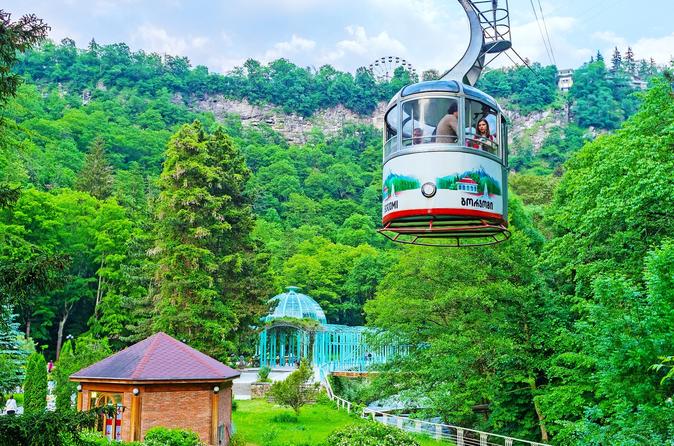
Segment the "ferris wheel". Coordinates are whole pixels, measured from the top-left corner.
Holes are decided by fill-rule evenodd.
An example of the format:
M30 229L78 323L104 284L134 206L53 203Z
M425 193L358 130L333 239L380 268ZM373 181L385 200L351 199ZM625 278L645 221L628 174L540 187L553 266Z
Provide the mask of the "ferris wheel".
M403 58L396 56L388 56L377 59L370 64L367 69L378 82L386 82L393 78L396 69L400 67L404 68L413 78L416 74L416 69L407 61Z

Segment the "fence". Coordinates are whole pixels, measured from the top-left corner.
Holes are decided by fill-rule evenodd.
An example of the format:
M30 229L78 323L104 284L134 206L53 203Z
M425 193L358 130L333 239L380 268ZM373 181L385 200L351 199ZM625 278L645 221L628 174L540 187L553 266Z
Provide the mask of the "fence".
M385 412L364 408L361 413L362 418L370 418L376 422L396 427L407 432L423 434L435 439L452 442L459 446L550 446L544 443L535 442L461 427L447 424L435 423L422 420L412 419L408 417L395 415ZM354 407L352 403L334 394L328 378L329 371L324 367L320 367L319 372L320 380L329 398L336 403L338 410L345 409L350 413Z

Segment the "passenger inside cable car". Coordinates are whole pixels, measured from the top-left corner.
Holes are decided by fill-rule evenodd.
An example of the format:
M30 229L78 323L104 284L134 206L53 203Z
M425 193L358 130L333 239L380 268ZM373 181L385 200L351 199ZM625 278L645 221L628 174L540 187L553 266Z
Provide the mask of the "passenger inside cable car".
M472 100L466 99L465 104L466 142L466 146L491 153L493 155L499 156L497 137L496 131L497 127L497 114L495 110L485 104Z
M458 104L454 100L448 108L447 113L438 123L436 129L436 142L441 143L455 143L458 137Z
M466 144L469 147L488 151L490 147L494 140L494 136L491 134L489 125L486 119L483 118L478 121L476 130L475 135L472 136L472 139L467 139Z

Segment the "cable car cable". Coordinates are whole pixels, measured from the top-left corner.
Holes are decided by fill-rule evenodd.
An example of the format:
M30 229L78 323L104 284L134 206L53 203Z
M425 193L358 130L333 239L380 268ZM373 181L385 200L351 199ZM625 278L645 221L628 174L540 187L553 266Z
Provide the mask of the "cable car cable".
M550 63L553 63L553 60L549 46L542 29L540 21L534 5L533 0L530 0L530 3L536 22L543 44Z
M533 0L530 0L530 2L536 21L542 40L543 41L546 52L551 63L553 63L553 61L547 42L543 33L543 31L534 5Z
M543 23L548 42L552 56L553 61L556 67L557 65L556 58L554 52L550 37L545 19L540 0L537 0L538 2L539 9Z

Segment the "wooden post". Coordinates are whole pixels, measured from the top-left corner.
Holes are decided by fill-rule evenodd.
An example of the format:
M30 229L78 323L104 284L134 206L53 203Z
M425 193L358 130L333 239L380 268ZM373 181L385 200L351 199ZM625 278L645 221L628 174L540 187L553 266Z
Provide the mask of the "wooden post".
M141 396L139 392L138 395L134 395L132 388L131 411L130 436L132 441L140 441L141 427Z
M83 390L82 389L81 384L77 384L80 386L78 391L77 392L77 409L78 411L82 411L83 394Z
M217 445L218 439L217 440L218 418L218 406L219 392L213 391L211 401L211 433L210 444Z

